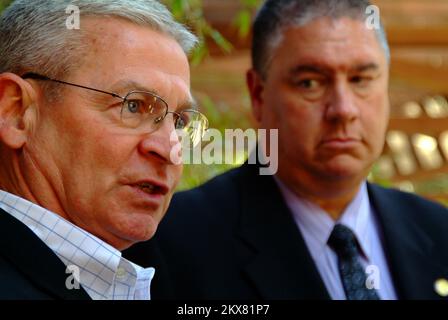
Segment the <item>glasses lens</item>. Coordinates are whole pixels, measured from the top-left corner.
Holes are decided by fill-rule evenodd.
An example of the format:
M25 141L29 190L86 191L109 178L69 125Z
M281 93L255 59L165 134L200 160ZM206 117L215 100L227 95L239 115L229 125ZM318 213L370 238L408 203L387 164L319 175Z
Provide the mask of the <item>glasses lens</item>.
M124 125L131 128L140 128L151 131L157 129L159 125L165 116L167 111L167 105L162 99L150 93L134 91L127 95L123 104L121 112L121 118Z
M206 117L198 111L192 110L183 110L180 114L176 122L176 129L180 129L184 131L187 135L190 141L189 141L193 147L197 145L201 140L204 134L208 127L208 121Z

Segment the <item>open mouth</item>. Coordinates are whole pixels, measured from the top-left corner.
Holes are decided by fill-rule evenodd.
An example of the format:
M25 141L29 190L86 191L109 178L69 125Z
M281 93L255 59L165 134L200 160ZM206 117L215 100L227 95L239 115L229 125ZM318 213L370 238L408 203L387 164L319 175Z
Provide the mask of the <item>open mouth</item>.
M154 195L155 194L163 194L162 189L161 187L155 185L148 182L144 182L136 185L141 190L146 193Z
M147 182L144 182L134 185L144 192L151 195L161 195L166 194L166 192L165 188L161 187L162 186L157 185Z

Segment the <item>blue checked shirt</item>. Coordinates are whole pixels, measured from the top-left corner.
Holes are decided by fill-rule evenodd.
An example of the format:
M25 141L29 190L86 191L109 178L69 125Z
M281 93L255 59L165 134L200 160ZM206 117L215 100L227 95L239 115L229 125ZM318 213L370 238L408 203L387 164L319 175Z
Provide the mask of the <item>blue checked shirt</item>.
M154 268L143 268L121 257L121 252L98 238L69 222L58 215L15 195L0 190L0 207L31 229L63 262L67 266L67 270L72 272L73 281L68 281L74 288L77 280L93 300L150 300L150 284L155 272ZM67 277L71 276L68 272ZM73 272L75 270L80 272Z

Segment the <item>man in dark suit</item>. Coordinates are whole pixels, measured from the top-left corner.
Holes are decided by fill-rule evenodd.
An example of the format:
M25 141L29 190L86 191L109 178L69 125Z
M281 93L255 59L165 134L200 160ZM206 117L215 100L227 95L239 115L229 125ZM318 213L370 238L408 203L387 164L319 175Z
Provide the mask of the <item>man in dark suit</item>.
M207 122L200 113L187 107L192 104L187 54L196 42L196 37L174 20L165 6L154 0L123 1L70 0L16 0L2 15L0 19L0 299L105 299L148 300L154 271L161 276L165 270L154 270L153 265L145 269L122 257L121 251L137 242L151 238L165 212L183 168L171 156L174 128L183 130L186 135L201 135L191 121ZM155 256L148 250L147 255Z
M383 188L366 182L369 170L382 151L389 115L388 85L389 49L384 32L380 25L371 27L374 17L367 17L369 1L329 0L267 0L255 19L252 52L253 68L248 72L247 80L255 117L261 129L278 129L278 171L274 176L260 175L260 165L243 165L193 190L176 194L166 217L160 226L155 240L161 247L166 259L175 295L167 296L154 292L155 298L242 299L334 299L372 300L383 299L448 299L448 209L413 195ZM143 245L133 248L133 255L137 256ZM272 153L267 144L257 146Z

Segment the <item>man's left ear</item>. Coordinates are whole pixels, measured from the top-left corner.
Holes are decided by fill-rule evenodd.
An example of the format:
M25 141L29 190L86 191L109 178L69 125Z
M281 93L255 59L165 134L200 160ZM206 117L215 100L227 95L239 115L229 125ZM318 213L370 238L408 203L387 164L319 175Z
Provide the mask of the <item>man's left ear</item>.
M29 83L13 73L4 73L0 75L0 141L11 149L19 149L25 144L29 135L35 123L37 117L36 102L37 95L35 90Z

